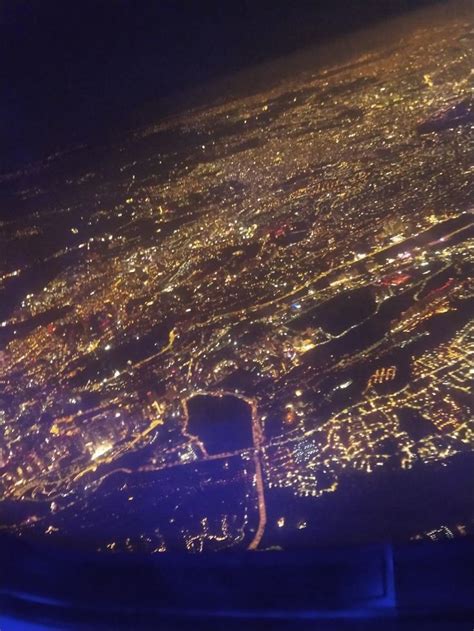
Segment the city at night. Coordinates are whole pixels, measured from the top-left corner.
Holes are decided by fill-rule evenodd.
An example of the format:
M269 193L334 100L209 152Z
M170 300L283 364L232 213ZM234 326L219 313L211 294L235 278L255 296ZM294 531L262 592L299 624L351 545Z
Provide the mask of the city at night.
M210 77L174 110L169 104L154 119L152 106L137 122L105 134L63 134L60 144L26 155L11 151L0 177L0 533L19 540L88 554L164 556L168 553L289 552L332 546L466 540L474 534L474 428L472 399L474 200L472 149L474 123L472 3L442 2L392 14L304 45Z

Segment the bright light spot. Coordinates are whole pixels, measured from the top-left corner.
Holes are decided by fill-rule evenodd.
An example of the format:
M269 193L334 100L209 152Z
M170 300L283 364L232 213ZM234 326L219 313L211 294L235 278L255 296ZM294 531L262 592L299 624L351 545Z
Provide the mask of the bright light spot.
M110 443L104 443L97 446L91 456L91 459L94 460L101 457L103 455L112 449L112 444Z
M353 380L349 380L349 381L343 383L338 386L340 389L344 389L351 385L352 381Z

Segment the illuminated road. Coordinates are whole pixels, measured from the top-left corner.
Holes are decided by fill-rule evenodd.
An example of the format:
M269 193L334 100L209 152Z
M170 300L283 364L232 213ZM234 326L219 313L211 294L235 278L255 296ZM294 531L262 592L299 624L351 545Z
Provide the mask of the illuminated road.
M261 449L263 436L260 421L257 412L257 407L255 401L246 399L251 406L252 414L252 432L254 444L254 449L255 477L258 503L259 519L258 527L254 537L248 547L249 551L257 548L263 536L265 529L267 520L267 516L265 498L265 492L261 459Z

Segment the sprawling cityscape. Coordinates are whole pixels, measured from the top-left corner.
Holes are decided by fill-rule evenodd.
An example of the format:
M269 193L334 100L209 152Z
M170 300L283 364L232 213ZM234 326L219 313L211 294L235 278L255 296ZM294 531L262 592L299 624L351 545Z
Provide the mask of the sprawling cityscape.
M252 94L232 96L135 131L103 146L78 146L0 178L0 530L103 552L214 551L236 549L262 550L371 541L450 538L474 533L474 425L470 389L474 343L471 324L474 290L469 265L474 247L472 132L474 128L473 22L464 13L453 11L450 19L426 19L364 51L347 50L346 59L320 67L307 58L300 71Z

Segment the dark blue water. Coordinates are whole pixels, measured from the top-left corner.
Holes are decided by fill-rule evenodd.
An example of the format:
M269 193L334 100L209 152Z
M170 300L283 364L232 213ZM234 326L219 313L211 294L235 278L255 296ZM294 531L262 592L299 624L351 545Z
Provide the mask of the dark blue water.
M32 537L41 536L48 524L60 529L51 536L51 542L66 543L73 541L75 547L104 549L108 543L116 542L114 549L141 551L151 552L164 543L167 550L186 550L199 551L197 541L189 548L185 547L189 537L201 534L207 530L209 536L203 542L203 551L226 548L234 545L246 547L257 524L257 514L251 480L253 476L253 463L238 456L228 459L180 465L158 472L114 473L107 478L96 492L79 500L73 508L66 508L25 530L26 536ZM46 503L35 506L29 503L25 515L34 510L39 517L49 513ZM11 506L6 506L5 514L18 516L19 508L10 513ZM211 537L222 537L221 542ZM63 508L60 498L57 503Z
M188 426L188 432L198 437L204 444L209 454L226 453L253 447L250 406L240 398L230 395L220 397L208 395L197 395L187 401L189 419Z

